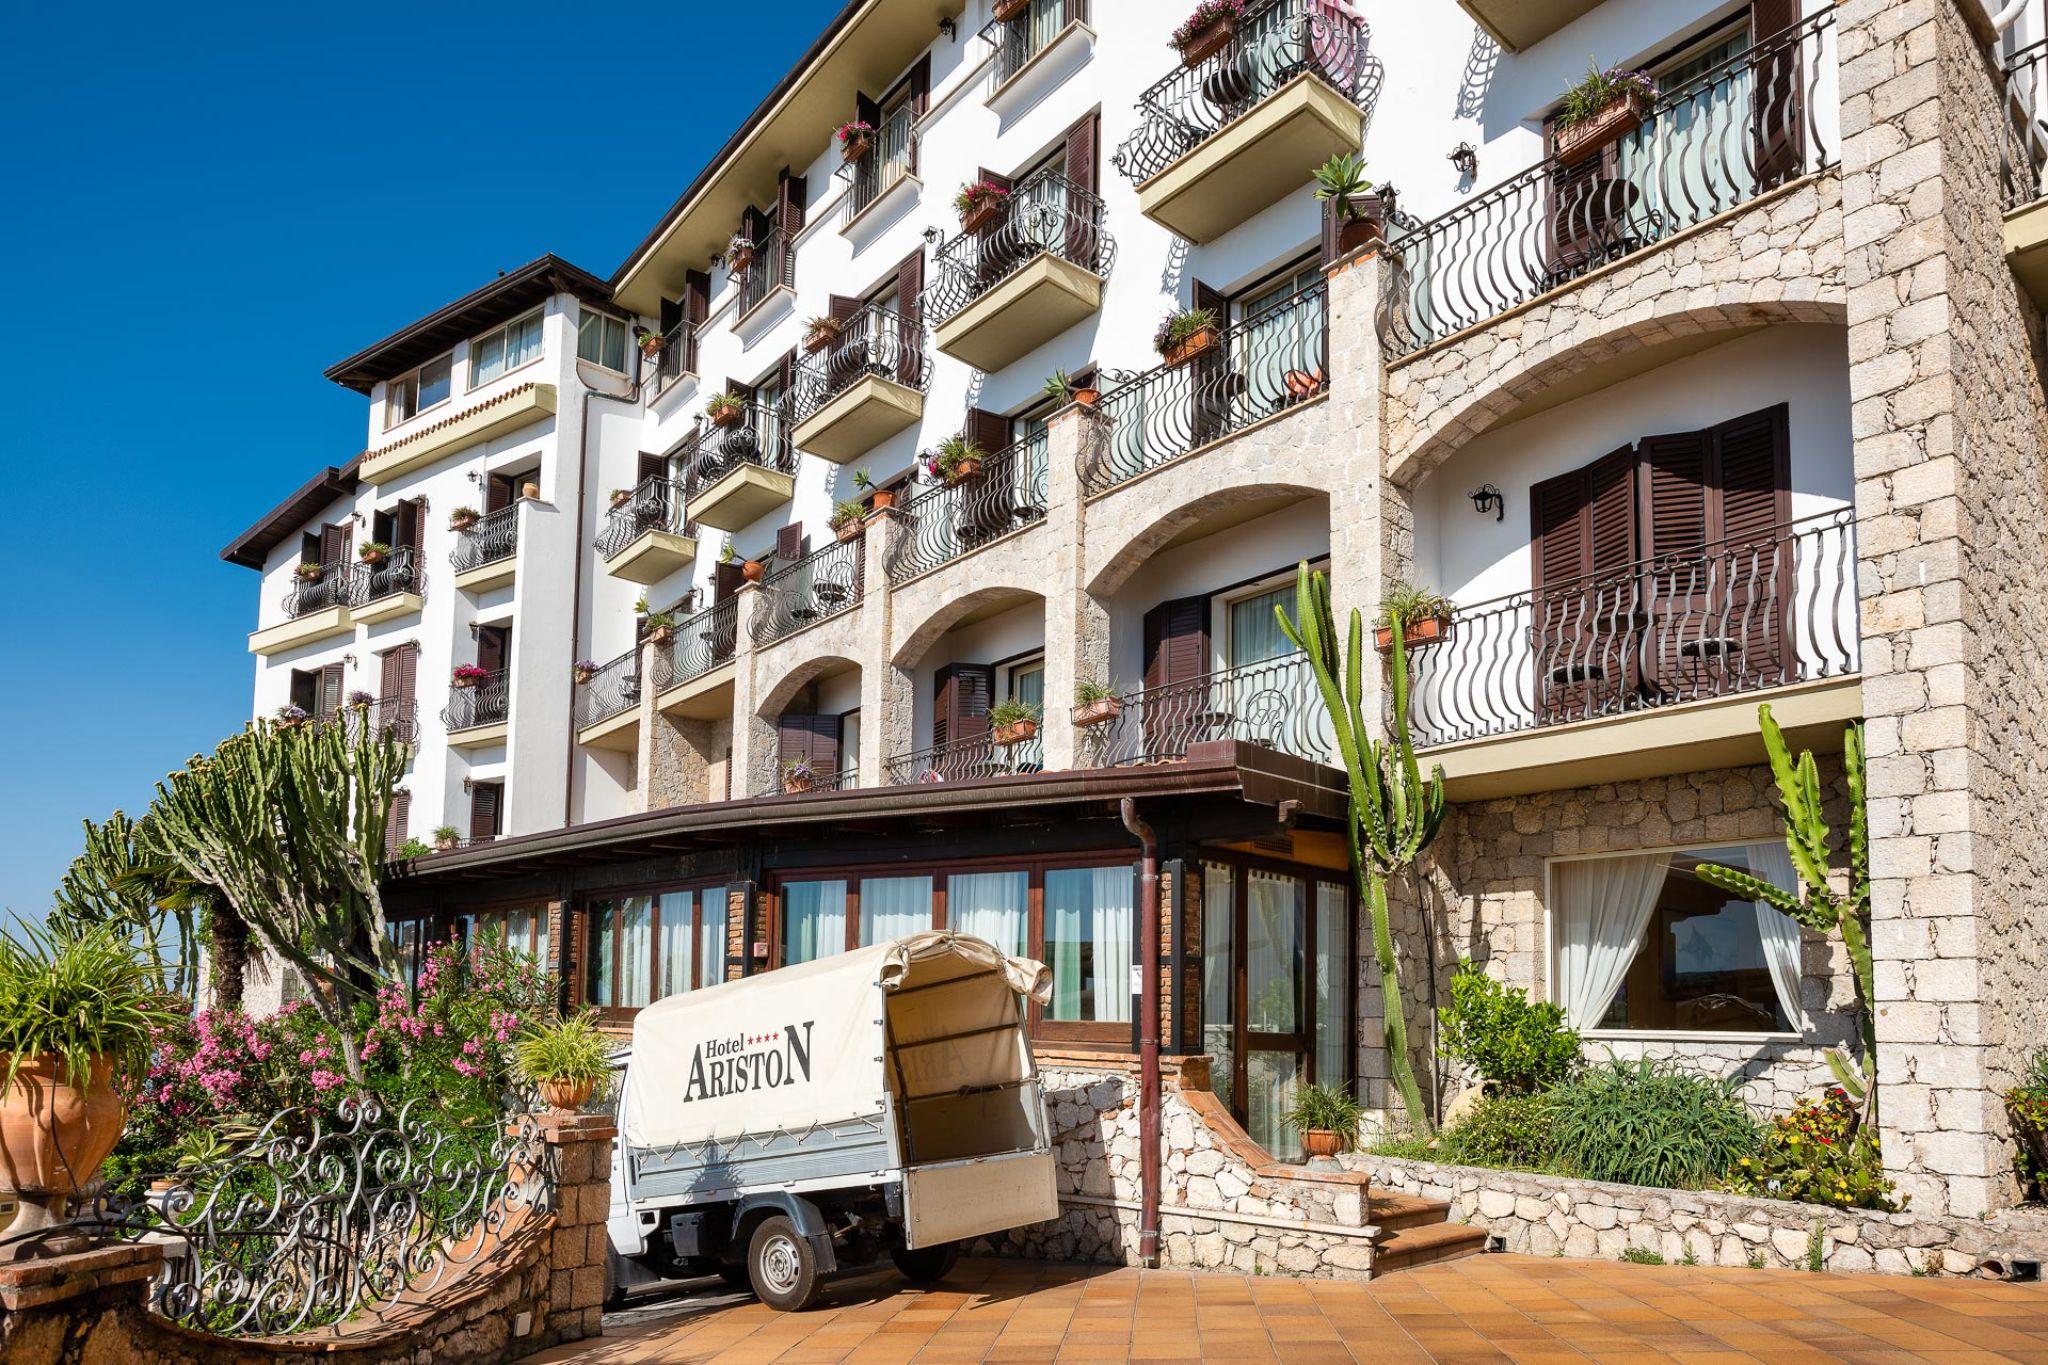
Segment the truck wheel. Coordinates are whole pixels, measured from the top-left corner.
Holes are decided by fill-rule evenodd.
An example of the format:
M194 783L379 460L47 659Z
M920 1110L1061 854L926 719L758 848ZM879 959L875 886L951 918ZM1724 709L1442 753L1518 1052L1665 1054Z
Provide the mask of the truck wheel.
M918 1249L899 1249L891 1251L891 1256L900 1273L913 1284L924 1285L939 1281L953 1269L960 1256L959 1243L946 1243Z
M820 1278L815 1254L807 1238L797 1232L789 1217L774 1214L761 1222L750 1239L748 1261L749 1276L756 1296L774 1310L797 1312L809 1305L818 1292Z
M617 1250L608 1243L605 1270L603 1306L608 1309L616 1309L624 1304L626 1297L626 1277L623 1272L622 1259Z

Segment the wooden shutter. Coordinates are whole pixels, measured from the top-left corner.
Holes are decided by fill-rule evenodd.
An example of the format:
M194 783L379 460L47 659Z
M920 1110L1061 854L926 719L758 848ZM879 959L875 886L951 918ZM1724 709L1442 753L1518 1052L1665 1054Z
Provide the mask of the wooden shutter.
M745 582L743 566L740 562L718 562L714 572L714 601L723 601L735 594Z
M1805 161L1804 96L1801 51L1803 43L1789 32L1800 20L1800 0L1751 0L1751 42L1757 56L1751 94L1752 161L1756 169L1759 193L1774 188L1799 176Z
M932 736L934 747L970 740L988 732L987 716L993 690L993 665L950 663L936 669Z
M401 646L380 654L380 700L391 701L400 696L400 681L403 670L402 653L412 646Z
M470 836L471 842L487 842L495 839L500 831L502 795L501 783L475 783L471 791Z
M1079 187L1092 192L1098 189L1098 165L1099 113L1091 111L1070 128L1065 138L1065 177Z
M1641 642L1634 592L1628 581L1615 575L1636 559L1638 506L1635 447L1624 446L1580 469L1534 485L1531 491L1534 643L1532 649L1540 718L1553 723L1596 715L1622 698L1639 676L1631 651Z
M908 103L913 126L907 131L908 172L915 175L919 169L919 141L915 123L929 112L931 84L930 54L928 52L920 56L908 75L909 93Z
M317 710L319 677L318 671L294 670L291 675L290 694L290 704L310 715Z
M882 122L881 108L878 101L862 92L855 93L855 119L866 122L879 133Z
M498 511L510 506L514 499L514 488L512 480L502 475L488 475L486 479L485 498L485 513Z
M970 405L963 425L962 438L977 445L990 457L981 477L981 487L992 490L1015 489L1018 485L1014 463L1010 418ZM957 531L964 545L978 545L1007 532L1013 526L1013 511L1009 497L980 496L960 500Z
M319 555L321 564L330 566L341 564L347 557L351 536L351 526L347 524L322 525L319 542Z
M338 713L342 704L345 678L345 666L339 662L321 667L318 674L315 715L323 719L331 717Z
M398 503L396 519L396 539L392 542L395 548L409 548L417 555L423 549L424 533L423 505L420 499L408 499Z
M388 819L385 843L385 852L387 859L395 857L407 841L411 800L409 790L399 789L393 793Z
M922 381L922 347L921 296L924 285L924 255L921 247L912 253L900 266L897 273L898 354L897 377L903 384L915 387Z
M802 523L791 523L778 528L776 536L774 556L780 566L786 566L802 558L807 551L807 540Z
M1067 192L1065 245L1067 259L1092 270L1096 268L1101 239L1101 225L1095 221L1096 207L1092 196L1099 190L1099 113L1091 111L1075 124L1066 134L1064 174L1073 188Z
M1209 627L1211 604L1209 596L1200 595L1164 601L1146 612L1143 619L1144 699L1142 722L1145 753L1147 757L1180 757L1190 743L1211 737L1203 721L1211 709L1208 693L1211 658Z
M659 303L657 328L661 336L669 336L685 320L687 304L684 300L663 297Z
M801 174L793 174L786 168L782 171L778 189L778 214L782 228L792 236L801 231L805 224L807 193L807 179Z
M493 626L480 627L477 642L477 661L479 667L492 672L502 670L505 666L509 643L504 628Z
M801 759L809 761L815 773L821 778L836 775L840 767L841 719L838 715L784 714L778 721L778 763Z
M1223 341L1190 363L1191 438L1193 444L1199 446L1217 438L1228 429L1231 405L1237 385L1231 371L1227 330L1231 321L1229 299L1221 292L1196 279L1192 288L1193 307L1213 309L1219 329L1223 329Z
M1701 671L1718 671L1748 687L1776 686L1790 680L1796 668L1793 634L1795 554L1782 529L1790 519L1789 466L1789 409L1783 404L1717 425L1708 432L1714 481L1720 496L1713 536L1721 545L1719 573L1726 584L1727 608L1719 616L1718 638L1735 642L1718 650L1711 644L1696 647Z

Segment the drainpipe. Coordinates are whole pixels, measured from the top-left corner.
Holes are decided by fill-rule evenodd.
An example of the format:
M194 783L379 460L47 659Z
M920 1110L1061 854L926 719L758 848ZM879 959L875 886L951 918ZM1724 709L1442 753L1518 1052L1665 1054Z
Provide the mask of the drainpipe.
M1140 940L1140 1125L1141 1217L1139 1257L1143 1266L1157 1268L1160 1258L1161 1152L1161 1094L1159 1030L1160 1009L1159 966L1159 844L1153 828L1138 816L1135 800L1127 797L1120 801L1121 823L1141 844L1141 870L1137 928Z
M2031 0L2013 0L2002 9L1993 9L1997 0L1983 0L1984 8L1995 35L2002 37L2009 28L2015 23L2028 6Z

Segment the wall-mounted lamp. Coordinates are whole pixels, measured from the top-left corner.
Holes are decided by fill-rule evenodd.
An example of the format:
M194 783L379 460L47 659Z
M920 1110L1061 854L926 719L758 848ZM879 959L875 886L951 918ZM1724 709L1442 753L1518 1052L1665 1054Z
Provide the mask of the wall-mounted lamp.
M923 239L928 245L937 246L943 238L943 230L937 226L931 226L924 230L922 235Z
M957 38L957 26L955 21L949 17L939 19L939 31L950 41Z
M480 639L480 626L478 622L473 621L469 623L469 632L473 641Z
M461 782L462 790L466 793L472 793L474 786L474 779L469 776L465 776Z
M1497 522L1504 521L1505 511L1505 502L1504 495L1490 483L1485 483L1468 494L1479 514L1483 515L1490 511L1495 513Z
M342 660L348 667L352 669L357 666L357 658L352 652L343 654Z
M1469 178L1475 178L1478 170L1478 154L1475 147L1470 142L1462 142L1449 155L1449 159L1462 175Z

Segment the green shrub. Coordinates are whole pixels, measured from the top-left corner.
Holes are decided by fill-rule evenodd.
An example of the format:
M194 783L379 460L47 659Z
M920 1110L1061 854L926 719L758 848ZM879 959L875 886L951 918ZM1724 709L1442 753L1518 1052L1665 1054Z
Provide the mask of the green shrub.
M1336 1132L1349 1144L1355 1140L1357 1129L1363 1115L1363 1108L1345 1084L1306 1083L1296 1087L1285 1115L1286 1122L1301 1132L1313 1129Z
M1634 1264L1660 1266L1666 1264L1664 1257L1658 1252L1644 1248L1631 1247L1624 1250L1619 1257L1621 1261Z
M1562 1007L1548 1003L1532 1003L1524 990L1493 980L1476 963L1461 962L1450 984L1450 1003L1440 1010L1440 1051L1475 1068L1483 1078L1511 1091L1543 1090L1566 1079L1579 1063L1580 1036L1565 1024Z
M1446 1159L1468 1165L1515 1169L1546 1170L1554 1164L1553 1102L1549 1094L1500 1093L1490 1096L1445 1134Z
M1757 1155L1739 1157L1727 1183L1731 1191L1759 1197L1825 1204L1842 1208L1867 1208L1894 1212L1902 1205L1894 1200L1895 1185L1884 1177L1879 1143L1868 1130L1857 1128L1858 1109L1841 1087L1833 1087L1818 1101L1802 1097L1791 1114L1777 1116L1766 1129Z
M1697 1188L1718 1181L1744 1157L1754 1158L1759 1146L1758 1126L1729 1080L1701 1075L1656 1059L1627 1060L1611 1058L1553 1091L1553 1128L1560 1165L1583 1178L1652 1187Z
M518 1075L529 1083L601 1081L608 1077L611 1042L598 1026L593 1015L587 1013L532 1025L514 1046L514 1064Z
M2005 1094L2005 1102L2018 1148L2014 1160L2015 1172L2025 1188L2025 1198L2036 1201L2048 1201L2048 1047L2036 1052L2019 1085Z

